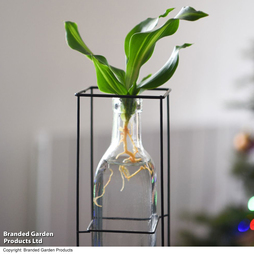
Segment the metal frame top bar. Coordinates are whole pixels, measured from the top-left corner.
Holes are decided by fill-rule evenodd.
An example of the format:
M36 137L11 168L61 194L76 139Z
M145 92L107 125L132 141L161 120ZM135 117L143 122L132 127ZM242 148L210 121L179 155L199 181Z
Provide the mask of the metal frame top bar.
M124 98L134 98L151 99L162 99L166 98L171 91L171 89L167 88L157 88L149 90L147 91L167 91L162 95L157 95L159 96L153 95L134 95L136 96L130 95L124 95L106 94L100 94L92 93L88 93L86 92L90 90L93 91L93 89L98 89L98 87L96 86L90 86L88 88L77 93L75 93L75 96L82 97L107 97L111 98L115 97Z

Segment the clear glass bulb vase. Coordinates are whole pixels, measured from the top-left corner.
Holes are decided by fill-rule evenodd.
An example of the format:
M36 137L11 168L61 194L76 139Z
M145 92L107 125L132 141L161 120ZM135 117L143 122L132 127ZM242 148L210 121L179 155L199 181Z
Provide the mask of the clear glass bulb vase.
M154 164L150 156L143 147L141 139L141 122L142 100L129 98L127 99L113 98L113 123L111 144L100 161L97 168L94 179L93 204L93 230L97 230L100 232L93 232L92 237L92 242L93 246L156 246L156 233L150 233L155 231L155 227L158 217L156 211L157 202L156 181L156 174ZM132 232L151 232L149 233L134 233ZM114 233L110 232L113 229Z

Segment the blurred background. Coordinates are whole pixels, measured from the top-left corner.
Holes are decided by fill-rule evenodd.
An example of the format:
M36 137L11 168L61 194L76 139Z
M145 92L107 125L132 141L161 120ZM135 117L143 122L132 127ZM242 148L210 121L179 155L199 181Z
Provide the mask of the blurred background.
M188 5L208 13L210 17L194 22L181 22L178 32L170 38L166 38L158 42L153 57L142 69L141 76L153 73L165 63L175 46L185 43L195 43L191 47L180 52L180 62L174 77L164 86L172 89L170 97L171 127L171 245L253 245L252 209L250 199L254 194L251 188L253 175L252 140L253 120L251 96L252 92L254 30L253 1L207 0L162 0L158 1L146 0L130 0L126 1L112 0L78 0L74 1L60 0L19 0L0 1L0 28L1 33L0 50L0 88L0 233L1 237L0 246L4 246L2 231L15 232L33 230L40 232L54 232L54 237L44 239L43 245L52 246L75 246L75 238L76 100L74 93L96 84L95 67L86 57L68 47L65 41L64 21L75 21L79 26L79 31L89 48L94 52L105 56L111 65L124 69L125 63L123 45L126 34L138 23L148 17L156 17L161 14L168 8L175 7L174 16L183 6ZM111 102L107 100L95 100L95 160L96 164L109 144L111 132ZM158 107L146 103L143 114L144 146L156 162L158 148L153 144L158 144ZM82 100L82 159L84 164L89 156L89 100ZM82 225L87 225L90 217L90 208L86 204L85 198L89 195L89 187L86 182L88 175L84 170L82 174ZM90 237L82 240L84 245L90 245Z

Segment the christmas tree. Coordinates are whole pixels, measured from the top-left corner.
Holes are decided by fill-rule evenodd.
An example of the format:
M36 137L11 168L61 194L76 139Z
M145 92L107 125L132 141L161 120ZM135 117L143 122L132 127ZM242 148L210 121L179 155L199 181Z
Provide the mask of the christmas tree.
M202 234L193 233L191 230L185 230L180 232L181 240L181 245L196 246L254 246L254 129L253 133L249 133L241 131L236 135L232 141L234 148L234 158L231 170L232 175L242 182L246 197L248 201L245 205L241 204L237 205L229 205L215 215L208 215L205 213L201 213L190 215L186 218L197 226L199 226L203 228ZM234 107L240 109L249 111L254 117L254 93L250 93L250 97L247 100L233 103ZM252 74L242 79L240 83L243 85L254 85L254 71ZM254 64L254 46L246 53L250 59Z

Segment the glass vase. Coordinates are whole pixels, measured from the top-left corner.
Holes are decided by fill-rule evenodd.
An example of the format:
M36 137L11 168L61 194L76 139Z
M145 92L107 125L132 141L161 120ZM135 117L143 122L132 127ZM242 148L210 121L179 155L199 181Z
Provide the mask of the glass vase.
M97 167L94 178L93 199L93 225L92 242L93 246L156 246L156 236L155 229L158 218L156 210L157 204L156 177L155 167L152 159L143 147L141 137L141 123L142 99L124 98L113 98L113 123L111 144L101 159Z

